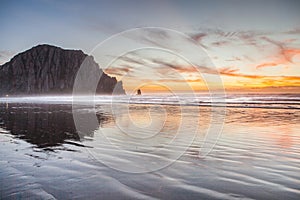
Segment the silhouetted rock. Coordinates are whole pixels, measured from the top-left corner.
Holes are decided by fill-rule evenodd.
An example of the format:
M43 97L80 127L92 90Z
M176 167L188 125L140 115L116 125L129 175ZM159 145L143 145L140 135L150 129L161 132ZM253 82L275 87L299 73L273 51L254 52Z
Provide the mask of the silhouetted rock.
M113 90L119 94L125 94L122 84L122 82L118 82L115 77L110 77L102 71L92 57L85 54L80 50L67 50L57 47L49 45L39 45L15 56L11 60L0 67L0 96L9 95L22 95L53 94L71 94L73 90L74 81L81 64L88 59L90 65L88 75L92 74L95 77L99 77L102 72L102 75L96 89L96 94L112 94Z

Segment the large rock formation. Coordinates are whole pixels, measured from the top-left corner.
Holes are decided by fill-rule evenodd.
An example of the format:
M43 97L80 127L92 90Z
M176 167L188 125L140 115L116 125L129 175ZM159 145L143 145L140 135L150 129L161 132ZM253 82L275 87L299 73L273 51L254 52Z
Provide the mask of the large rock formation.
M102 74L101 78L96 87L96 94L111 94L116 86L117 90L116 93L121 94L125 94L121 80L119 83L114 77L110 77L102 71L92 57L85 54L80 50L66 50L58 47L47 45L39 45L15 56L11 60L0 67L0 96L9 95L37 95L41 94L45 95L50 94L72 94L74 82L75 78L80 67L83 62L90 64L88 74L92 74L95 76Z

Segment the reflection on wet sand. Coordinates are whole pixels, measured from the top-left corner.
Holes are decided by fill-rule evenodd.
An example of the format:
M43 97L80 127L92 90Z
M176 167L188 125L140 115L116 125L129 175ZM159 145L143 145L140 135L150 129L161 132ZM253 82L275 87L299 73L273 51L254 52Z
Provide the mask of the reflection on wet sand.
M73 143L69 140L80 141L80 138L77 132L74 124L71 105L31 104L0 104L0 127L8 130L11 134L32 144L36 145L36 147L43 148L61 145L61 144L66 143L71 143L76 145L78 143ZM104 114L98 111L97 116L99 124L103 124L106 120L110 119L108 115L104 116ZM93 131L99 127L95 127L95 128L84 134L90 137L94 136L93 135Z
M119 199L124 197L128 199L285 199L299 199L300 159L300 109L228 108L222 134L211 152L205 158L199 157L202 143L211 122L211 108L190 106L182 107L171 105L147 105L143 104L117 105L113 108L106 104L96 106L96 113L99 124L90 128L89 132L84 133L83 137L76 131L73 120L71 105L4 104L0 105L0 134L1 147L0 162L0 199L28 197L39 199ZM173 159L174 153L182 153L182 156L168 167L150 173L136 174L121 172L115 169L121 169L137 170L143 167L149 167L152 163L160 165ZM77 111L82 113L83 118L92 112L91 108L84 106ZM178 128L182 126L182 133L172 145L168 145L178 133ZM92 148L83 148L68 142L85 145ZM90 152L98 156L97 163ZM159 130L157 134L153 135L153 130ZM65 152L64 147L73 149ZM197 127L196 138L193 131ZM189 142L190 138L194 139L190 146ZM33 145L40 148L27 148ZM47 150L55 148L55 152ZM181 123L184 116L185 123ZM108 138L109 142L103 140Z

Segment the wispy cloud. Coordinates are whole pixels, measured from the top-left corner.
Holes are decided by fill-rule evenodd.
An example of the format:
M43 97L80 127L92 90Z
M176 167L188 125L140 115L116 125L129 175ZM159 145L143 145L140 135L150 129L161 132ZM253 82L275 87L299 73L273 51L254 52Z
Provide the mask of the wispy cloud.
M283 33L291 34L295 34L299 35L300 33L300 27L296 27L298 28L295 28L291 30L285 32Z
M293 48L295 49L289 48L287 48L283 50L283 55L284 53L285 57L287 57L290 62L293 62L292 58L297 55L300 55L300 49Z
M291 62L290 57L287 56L285 52L285 46L283 42L276 41L269 38L265 36L264 37L260 37L264 40L274 45L278 48L279 53L278 55L283 57L287 62Z
M214 46L218 46L219 47L224 46L230 44L230 42L228 41L218 41L210 43Z
M260 75L253 75L237 73L222 71L221 70L220 74L226 76L236 77L252 79L265 79L277 81L279 80L284 81L300 81L300 76L276 76Z
M153 59L150 61L156 64L160 65L161 68L167 68L175 70L181 73L202 73L215 74L219 72L216 69L204 66L196 65L198 66L190 65L183 65L173 62L168 62L161 60L157 59Z
M197 41L200 41L209 34L201 32L200 33L192 34L191 33L191 38Z
M280 51L269 59L271 61L267 62L263 62L259 64L254 68L259 69L267 67L283 66L282 65L288 66L295 63L293 59L295 56L300 55L300 49L292 48L287 48L283 45L281 45Z
M279 64L277 63L263 63L258 65L257 64L256 69L258 69L268 67L278 66L277 65Z
M150 54L153 56L146 56L142 53L136 52L119 58L120 61L113 66L107 72L113 75L120 76L126 75L128 77L142 80L145 77L157 81L178 83L186 81L191 82L201 82L201 74L220 75L230 84L236 84L240 87L260 87L272 87L299 86L300 82L300 78L297 73L293 76L298 60L294 57L300 55L300 48L298 48L298 39L296 35L291 36L284 32L276 33L272 33L260 31L243 31L227 32L220 30L202 30L197 33L190 33L191 38L200 46L205 46L207 50L212 55L211 58L219 60L216 63L216 68L211 65L203 63L198 63L194 66L188 63L178 62L178 59L170 59L158 54ZM169 41L177 41L169 34L164 30L152 30L144 34L138 34L137 37L130 37L134 40L168 49L169 45ZM261 69L280 66L279 70L263 70ZM280 76L287 71L286 76ZM180 43L181 45L188 43Z
M220 69L219 68L218 73L222 75L233 74L239 71L239 69L236 69L232 67L225 67Z
M131 71L134 68L127 66L123 66L118 67L113 67L105 69L105 73L106 73L116 76L123 76Z

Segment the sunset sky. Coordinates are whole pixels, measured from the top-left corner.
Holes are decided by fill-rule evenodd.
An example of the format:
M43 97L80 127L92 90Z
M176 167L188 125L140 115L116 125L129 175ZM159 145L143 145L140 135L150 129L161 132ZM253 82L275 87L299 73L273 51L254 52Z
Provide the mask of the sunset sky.
M1 1L0 14L1 35L0 40L0 64L5 63L16 54L38 44L46 43L69 49L82 49L85 53L93 55L96 61L101 62L101 56L112 57L112 55L100 55L94 48L101 42L113 35L129 29L144 27L160 27L164 29L137 34L133 37L125 37L113 47L121 49L131 42L144 44L150 46L154 44L161 49L147 49L135 50L125 53L103 71L122 80L126 90L130 91L143 86L145 92L166 91L169 86L171 90L186 91L192 90L201 91L207 90L202 75L221 76L226 91L241 92L300 92L300 1L233 1L145 1L84 1L30 0L28 1ZM203 50L200 54L196 52L192 53L195 58L199 57L208 58L210 62L196 63L196 67L180 56L180 52L171 53L166 50L173 45L188 49L192 43L197 45ZM178 31L191 38L193 42L179 38L174 38L166 29Z

